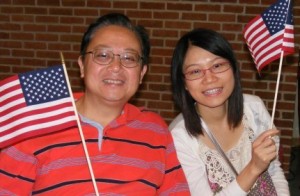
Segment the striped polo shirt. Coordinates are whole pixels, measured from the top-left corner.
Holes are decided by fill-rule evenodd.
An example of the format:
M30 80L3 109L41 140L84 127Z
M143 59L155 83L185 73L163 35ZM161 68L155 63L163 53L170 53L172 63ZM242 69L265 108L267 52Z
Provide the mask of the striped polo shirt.
M103 129L103 138L100 151L98 144L98 133L97 129L89 124L82 122L82 127L97 185L100 195L135 195L139 196L158 195L190 195L185 176L177 158L172 138L166 124L160 116L152 112L142 110L130 104L125 104L123 114ZM77 127L67 130L29 139L21 142L13 146L3 149L0 154L0 195L95 195L93 186L82 144Z

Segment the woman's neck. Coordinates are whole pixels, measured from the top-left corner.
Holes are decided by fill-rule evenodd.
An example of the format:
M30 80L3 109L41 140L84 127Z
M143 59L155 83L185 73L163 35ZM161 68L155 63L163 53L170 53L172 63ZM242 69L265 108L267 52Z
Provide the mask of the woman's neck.
M227 119L228 114L227 110L227 106L224 105L219 107L211 108L201 106L197 105L195 106L197 111L197 112L206 123L207 125L214 124L223 124L228 122Z

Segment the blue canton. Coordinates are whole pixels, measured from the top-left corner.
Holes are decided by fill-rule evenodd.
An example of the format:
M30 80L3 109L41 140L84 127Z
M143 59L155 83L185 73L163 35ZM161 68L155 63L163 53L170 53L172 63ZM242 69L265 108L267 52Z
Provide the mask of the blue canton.
M289 5L289 0L279 0L279 1L271 6L261 15L263 20L267 27L267 28L272 36L273 35L282 30L285 28L285 24L292 24L292 12L288 10L291 9L291 5Z
M22 89L24 96L27 105L32 105L44 103L61 99L70 96L69 93L66 81L64 74L63 66L51 66L51 67L44 69L19 74L19 78Z

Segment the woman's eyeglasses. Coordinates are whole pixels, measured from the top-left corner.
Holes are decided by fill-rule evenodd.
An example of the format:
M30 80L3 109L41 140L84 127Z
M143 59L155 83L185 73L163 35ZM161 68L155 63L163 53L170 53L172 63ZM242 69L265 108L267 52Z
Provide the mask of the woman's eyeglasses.
M185 79L190 80L194 80L199 79L205 76L206 71L208 70L212 73L216 74L224 72L228 70L231 66L229 62L224 62L222 63L218 63L213 65L207 69L200 69L199 65L195 64L196 65L190 65L186 70L184 74L185 78Z

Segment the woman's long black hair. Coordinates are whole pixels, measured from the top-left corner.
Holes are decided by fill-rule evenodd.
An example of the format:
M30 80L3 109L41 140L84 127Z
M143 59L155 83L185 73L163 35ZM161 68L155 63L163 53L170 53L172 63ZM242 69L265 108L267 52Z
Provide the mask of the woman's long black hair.
M242 88L240 82L240 75L239 70L236 59L234 53L230 44L222 35L215 31L201 28L197 28L187 33L181 37L176 46L173 55L171 65L171 76L173 96L176 105L180 110L182 112L185 123L185 126L189 134L195 137L203 133L202 132L201 122L195 107L195 101L188 91L185 88L185 81L183 71L183 63L188 49L191 45L199 47L212 53L223 58L227 59L231 64L234 77L234 89L228 100L228 122L230 126L235 127L241 122L243 115L243 99Z

